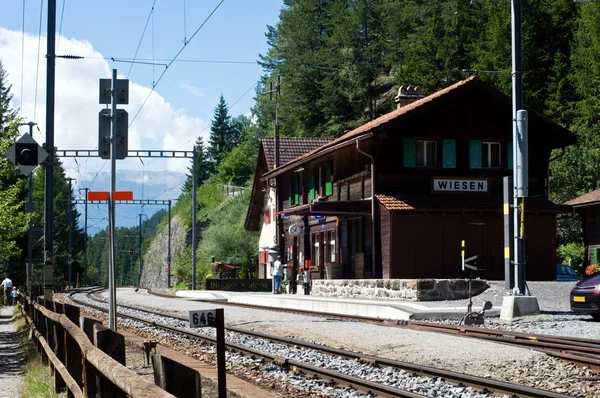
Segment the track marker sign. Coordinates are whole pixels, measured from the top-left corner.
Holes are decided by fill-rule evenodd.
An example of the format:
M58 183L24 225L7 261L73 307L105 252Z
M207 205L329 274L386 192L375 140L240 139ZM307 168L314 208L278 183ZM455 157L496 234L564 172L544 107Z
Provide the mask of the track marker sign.
M216 309L211 309L209 310L203 310L189 311L189 320L191 328L202 327L215 327L216 315Z

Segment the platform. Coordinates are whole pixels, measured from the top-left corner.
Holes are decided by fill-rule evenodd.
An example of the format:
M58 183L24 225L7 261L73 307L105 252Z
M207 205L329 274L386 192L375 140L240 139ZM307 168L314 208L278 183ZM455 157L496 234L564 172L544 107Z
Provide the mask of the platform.
M461 299L459 304L450 301L430 302L420 302L393 300L338 298L332 298L295 294L285 294L277 295L269 293L258 293L215 291L177 291L177 297L198 301L220 301L232 303L246 304L272 308L296 309L326 313L337 315L364 316L385 319L407 320L432 319L460 319L466 314L467 306ZM497 306L486 312L486 316L499 316L501 308ZM472 311L479 311L483 307L474 305ZM480 304L475 300L473 304Z

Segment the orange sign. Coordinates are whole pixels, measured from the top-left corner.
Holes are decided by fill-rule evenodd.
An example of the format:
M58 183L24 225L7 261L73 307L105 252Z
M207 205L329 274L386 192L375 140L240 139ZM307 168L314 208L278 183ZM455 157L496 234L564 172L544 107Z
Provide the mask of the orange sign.
M88 201L109 201L109 192L105 191L100 191L96 192L88 191ZM114 200L133 200L133 191L115 191L113 194Z

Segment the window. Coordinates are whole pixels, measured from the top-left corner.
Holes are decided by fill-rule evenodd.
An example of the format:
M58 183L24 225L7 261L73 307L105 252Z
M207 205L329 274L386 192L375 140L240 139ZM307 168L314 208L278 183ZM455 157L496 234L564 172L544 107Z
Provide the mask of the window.
M299 196L299 178L297 177L291 177L289 183L289 189L288 206L298 205L300 203Z
M328 248L329 252L328 253L329 261L331 262L335 262L336 260L336 250L335 252L336 246L335 235L336 235L335 231L328 231L328 244L329 242Z
M312 254L312 270L319 270L320 264L320 233L313 233L312 236L313 249Z
M498 142L482 142L482 168L501 168L501 144Z
M437 157L436 148L436 141L422 141L418 140L416 143L416 167L436 167L436 155Z

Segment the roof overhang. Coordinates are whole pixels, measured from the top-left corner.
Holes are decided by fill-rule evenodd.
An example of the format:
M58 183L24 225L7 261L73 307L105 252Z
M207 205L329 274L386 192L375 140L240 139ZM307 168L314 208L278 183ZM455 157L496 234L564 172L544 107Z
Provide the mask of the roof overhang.
M371 199L366 200L350 201L337 201L315 202L286 209L282 212L286 215L305 215L309 216L324 215L371 215Z

